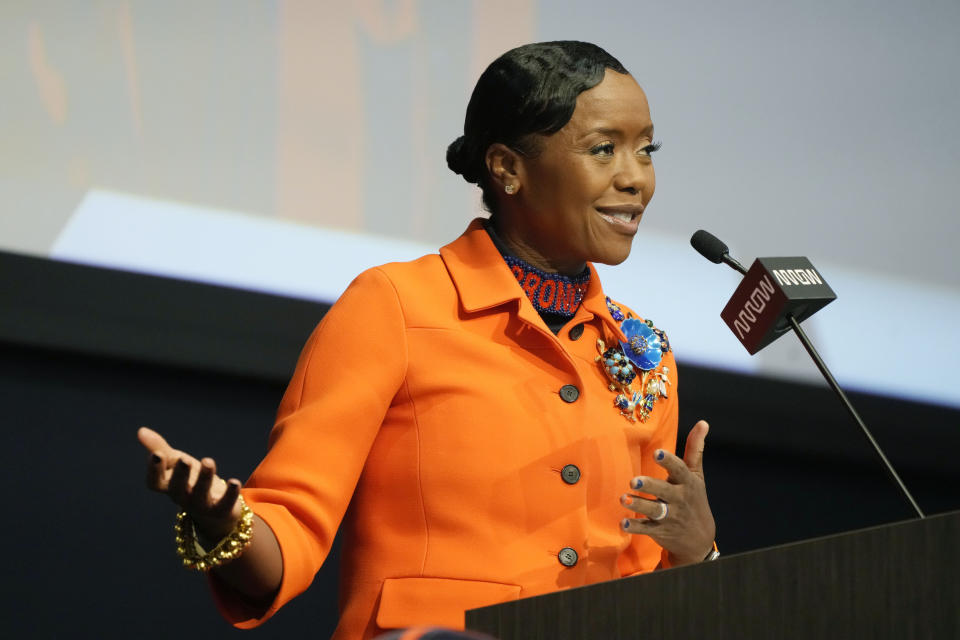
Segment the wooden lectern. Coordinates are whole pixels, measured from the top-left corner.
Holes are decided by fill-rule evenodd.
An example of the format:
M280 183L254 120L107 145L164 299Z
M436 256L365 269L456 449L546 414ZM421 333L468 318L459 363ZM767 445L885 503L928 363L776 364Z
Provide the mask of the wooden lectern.
M847 638L855 640L960 639L960 511L723 557L717 560L466 611L466 628L488 633L502 640L687 639L808 639Z

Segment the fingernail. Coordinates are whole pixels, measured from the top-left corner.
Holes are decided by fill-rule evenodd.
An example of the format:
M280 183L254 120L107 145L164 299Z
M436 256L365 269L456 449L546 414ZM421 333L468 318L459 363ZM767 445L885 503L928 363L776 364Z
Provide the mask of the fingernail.
M157 464L161 462L161 460L162 460L160 456L154 453L151 457L151 460L153 464Z
M629 519L624 518L621 522L621 526L624 530L628 529L630 524Z
M655 454L656 459L659 460L663 460L666 453L662 450L658 450Z
M642 488L643 484L642 480L639 478L635 478L631 480L631 487L635 489L639 489Z
M624 494L620 496L620 501L623 506L630 506L632 503L632 497L627 494Z

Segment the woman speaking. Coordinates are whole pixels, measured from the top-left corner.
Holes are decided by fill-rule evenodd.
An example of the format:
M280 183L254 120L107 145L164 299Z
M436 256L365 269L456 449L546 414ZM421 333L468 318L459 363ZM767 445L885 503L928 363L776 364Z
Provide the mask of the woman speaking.
M566 41L525 45L503 54L482 73L467 108L463 135L448 147L448 167L481 188L490 219L475 219L461 236L432 256L373 268L357 276L309 338L278 411L267 454L246 483L219 478L213 459L197 460L144 427L138 438L151 453L147 483L179 504L177 547L186 565L208 571L219 608L236 627L255 627L310 584L340 527L344 529L338 640L373 637L385 630L425 624L462 628L466 609L712 558L715 524L706 499L701 463L707 424L701 421L690 431L683 460L673 455L677 433L677 370L666 333L604 292L592 263L619 264L628 257L639 222L654 193L654 128L644 91L618 61L594 44ZM637 300L661 279L653 263L624 296Z

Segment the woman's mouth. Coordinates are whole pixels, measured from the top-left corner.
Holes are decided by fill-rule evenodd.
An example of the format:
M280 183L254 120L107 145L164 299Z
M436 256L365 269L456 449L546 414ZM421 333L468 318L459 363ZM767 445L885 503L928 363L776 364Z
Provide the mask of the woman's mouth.
M604 220L621 230L629 232L635 232L643 212L643 207L638 205L623 206L597 207L596 210Z

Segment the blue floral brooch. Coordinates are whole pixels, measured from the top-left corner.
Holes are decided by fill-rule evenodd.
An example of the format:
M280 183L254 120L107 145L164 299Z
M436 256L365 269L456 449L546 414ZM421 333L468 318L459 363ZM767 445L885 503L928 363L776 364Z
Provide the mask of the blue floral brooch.
M616 393L614 404L623 416L631 421L638 419L644 423L651 413L657 400L668 397L669 369L662 365L663 356L671 350L666 334L655 327L651 320L644 321L625 313L607 296L606 303L612 318L619 323L626 340L608 348L602 339L597 340L599 355L594 359L599 363L610 382L609 389Z

